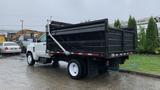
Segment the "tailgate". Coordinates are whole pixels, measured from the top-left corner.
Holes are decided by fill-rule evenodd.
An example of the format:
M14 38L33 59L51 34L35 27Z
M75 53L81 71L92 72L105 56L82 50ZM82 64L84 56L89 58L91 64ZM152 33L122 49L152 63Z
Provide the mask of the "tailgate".
M127 55L135 51L135 31L131 29L121 29L109 28L108 31L108 55L112 57L117 56L122 56Z

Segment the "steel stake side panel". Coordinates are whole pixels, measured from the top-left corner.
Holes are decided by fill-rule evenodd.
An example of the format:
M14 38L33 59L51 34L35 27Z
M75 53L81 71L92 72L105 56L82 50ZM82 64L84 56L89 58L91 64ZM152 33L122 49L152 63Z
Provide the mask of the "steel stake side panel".
M109 46L108 51L108 53L111 57L111 54L121 54L122 56L125 55L129 54L130 52L134 52L135 50L135 30L131 29L122 29L108 28L109 32L108 30L108 48Z
M101 24L95 25L85 26L78 28L74 28L58 30L56 31L57 30L52 30L51 32L53 36L57 39L64 48L70 52L76 52L87 53L85 52L90 53L99 53L104 54L106 50L104 49L106 48L105 41L105 23L103 23ZM47 40L47 49L51 51L58 52L56 51L62 52L62 51L52 40L48 35Z
M113 57L112 54L118 54L124 57L126 52L126 56L128 52L134 52L135 48L135 32L134 30L126 29L119 29L109 28L108 25L108 20L107 19L95 21L90 22L81 24L70 25L58 28L54 28L54 26L50 25L50 29L51 33L53 36L67 51L75 53L91 53L98 54L106 58L110 58ZM63 52L51 38L48 34L47 36L47 50L55 52Z

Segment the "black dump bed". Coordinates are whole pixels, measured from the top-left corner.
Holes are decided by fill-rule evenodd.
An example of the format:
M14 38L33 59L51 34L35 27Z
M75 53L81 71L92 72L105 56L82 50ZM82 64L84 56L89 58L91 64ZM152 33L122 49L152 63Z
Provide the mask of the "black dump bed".
M95 53L105 57L105 58L109 58L117 56L124 56L135 51L135 39L136 33L135 35L136 30L130 29L125 28L121 29L110 28L108 25L108 20L106 19L102 19L104 20L98 20L84 23L76 24L71 24L61 23L63 25L59 25L59 27L55 27L56 23L52 22L50 25L50 31L53 37L57 39L57 40L67 51L71 52L90 53ZM47 34L47 50L55 52L62 52L62 51L58 46L51 38L48 34L48 31Z

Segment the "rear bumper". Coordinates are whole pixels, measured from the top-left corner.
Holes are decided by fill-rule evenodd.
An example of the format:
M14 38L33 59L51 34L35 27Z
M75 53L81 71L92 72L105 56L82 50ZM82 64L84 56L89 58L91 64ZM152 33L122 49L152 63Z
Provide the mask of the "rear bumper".
M21 49L17 50L2 50L1 53L21 53Z

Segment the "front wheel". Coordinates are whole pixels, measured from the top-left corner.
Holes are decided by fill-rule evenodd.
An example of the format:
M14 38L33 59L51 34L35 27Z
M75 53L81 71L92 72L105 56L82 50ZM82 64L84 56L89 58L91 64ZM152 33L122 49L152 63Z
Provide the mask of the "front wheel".
M81 79L83 78L85 73L85 69L84 64L83 65L80 61L76 60L72 60L70 61L69 61L68 66L67 70L68 68L68 73L71 78L74 79L78 79L76 80Z
M33 66L35 64L35 60L33 58L32 54L30 52L27 56L27 62L29 66Z

